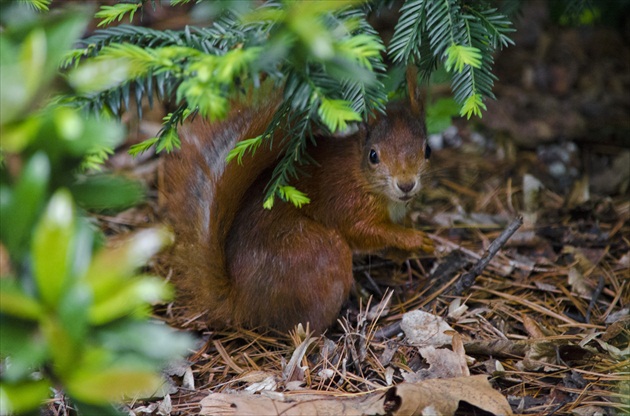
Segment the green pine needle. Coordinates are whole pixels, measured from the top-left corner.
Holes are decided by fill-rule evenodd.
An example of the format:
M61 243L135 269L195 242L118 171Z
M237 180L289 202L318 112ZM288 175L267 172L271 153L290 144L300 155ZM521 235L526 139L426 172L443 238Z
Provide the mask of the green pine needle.
M109 157L115 153L112 148L106 146L102 146L97 148L85 155L83 162L81 164L80 169L85 171L89 170L101 172L102 171L103 165Z
M156 152L158 153L164 151L169 153L181 146L181 142L177 133L177 129L175 127L171 127L164 130L159 136L158 140L156 144Z
M236 158L239 165L242 165L242 159L244 155L248 152L254 153L258 148L262 142L263 138L263 134L256 137L240 141L228 154L225 161L229 162Z
M483 102L483 97L479 94L473 94L466 99L462 106L460 113L461 116L466 116L468 120L473 115L477 116L481 118L482 114L481 111L487 109L485 104Z
M126 60L129 64L129 79L145 76L158 64L158 60L153 49L143 48L142 47L127 43L117 44L119 43L114 43L103 48L97 58L98 60L117 59Z
M381 52L385 49L379 38L373 35L365 34L359 34L343 40L339 43L338 50L346 56L351 57L364 68L372 70L372 65L370 58L380 57Z
M275 195L273 194L266 198L263 204L263 208L269 210L270 210L273 208L275 200Z
M49 5L51 4L52 0L19 0L23 3L25 3L35 10L38 11L48 11L49 9Z
M361 116L351 108L351 103L345 100L333 99L322 97L320 106L318 110L318 114L321 120L328 128L332 132L343 131L347 129L347 123L353 121L361 121Z
M396 25L394 33L389 45L389 54L396 63L401 63L406 64L412 56L418 55L421 41L421 35L426 29L426 19L425 10L426 4L425 0L411 0L404 3L400 10L401 15Z
M61 68L67 68L73 65L76 67L78 66L81 58L85 56L86 50L84 49L73 49L66 53L61 62L60 65Z
M240 75L258 58L263 49L259 47L252 47L247 49L239 48L235 49L228 52L224 55L219 57L216 62L216 70L215 74L217 82L231 83L235 77Z
M311 163L306 144L314 139L314 127L320 125L333 132L347 129L349 124L383 110L389 90L384 87L387 69L382 57L383 45L381 37L369 24L368 14L384 7L382 1L360 6L360 0L334 0L329 1L270 1L250 12L223 13L208 27L191 26L181 31L159 30L129 25L121 25L99 30L79 44L80 48L66 56L64 68L85 59L121 60L129 70L124 81L104 91L77 100L90 111L107 111L117 115L129 108L129 102L135 99L140 116L143 102L175 98L179 109L165 121L159 136L133 146L130 151L135 154L151 149L171 151L179 146L177 127L189 112L198 111L200 117L216 120L228 115L230 100L244 91L256 90L264 78L283 87L282 100L272 122L261 136L242 141L225 158L246 164L245 155L256 150L262 141L281 132L285 135L284 152L274 169L264 201L265 208L272 208L275 196L299 206L308 202L308 197L288 185L298 177L300 165ZM463 117L480 116L485 108L484 99L491 98L495 77L492 73L493 52L510 44L511 22L487 2L471 2L467 0L405 0L388 51L391 60L402 67L414 63L423 77L429 77L441 64L447 69L458 110ZM133 16L148 1L134 0L100 8L101 26ZM173 5L187 4L193 0L170 0Z
M453 44L446 50L447 58L444 65L447 71L450 72L453 68L458 72L462 72L465 66L468 65L474 68L480 68L482 56L480 50L474 47Z
M100 10L95 15L96 18L102 19L98 26L99 27L105 26L111 23L116 20L121 21L123 17L127 14L129 14L129 20L132 21L135 13L141 6L142 8L142 3L119 3L112 6L103 5Z
M278 193L282 199L291 203L298 208L301 208L305 204L310 203L310 199L302 192L298 190L292 186L286 185L278 188Z
M215 120L224 118L227 114L228 108L228 101L224 92L221 91L220 86L212 82L206 83L200 81L200 78L190 78L182 82L178 88L177 93L177 98L178 102L185 98L187 103L190 108L196 108L202 116L214 121Z
M138 156L139 154L143 153L148 150L159 141L159 137L154 137L149 139L148 139L141 142L133 145L129 147L128 153L134 157Z

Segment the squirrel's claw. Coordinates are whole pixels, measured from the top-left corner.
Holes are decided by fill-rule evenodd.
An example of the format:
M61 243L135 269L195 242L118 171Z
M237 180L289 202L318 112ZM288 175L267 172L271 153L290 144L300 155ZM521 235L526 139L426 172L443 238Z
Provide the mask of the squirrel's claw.
M423 234L423 240L421 248L423 251L430 254L434 252L435 248L434 243L430 236L424 233Z

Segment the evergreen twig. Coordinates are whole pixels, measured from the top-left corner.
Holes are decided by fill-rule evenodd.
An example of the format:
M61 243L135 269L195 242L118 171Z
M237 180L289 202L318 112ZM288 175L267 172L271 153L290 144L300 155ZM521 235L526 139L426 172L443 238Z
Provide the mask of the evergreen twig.
M81 43L78 49L68 54L64 67L81 66L83 62L117 62L125 72L125 79L113 86L99 87L70 101L91 111L120 115L134 100L140 116L145 98L151 104L154 96L177 106L177 110L167 117L158 136L135 146L130 150L135 154L152 148L169 151L180 146L175 127L191 112L196 110L203 118L220 119L228 113L230 99L243 90L260 84L264 77L284 85L284 96L280 108L288 122L279 124L277 119L262 136L242 143L229 156L240 160L245 152L253 151L281 125L287 128L286 153L273 173L265 204L272 205L275 195L299 205L308 200L289 184L299 173L298 164L309 163L305 150L307 141L312 140L314 127L333 132L347 128L348 123L366 119L375 113L384 111L388 93L383 84L387 70L382 57L384 46L378 34L368 23L368 13L384 6L384 2L363 5L351 0L341 0L337 2L269 2L243 15L227 9L208 27L187 27L182 31L159 30L129 25L100 29ZM461 115L481 115L484 99L493 97L492 53L498 48L509 45L510 22L498 11L481 3L472 3L461 0L406 0L387 53L400 65L416 64L425 79L442 63L451 74L454 97L461 107ZM150 1L119 3L102 9L98 14L104 24L129 17ZM185 4L188 0L175 0L172 4Z

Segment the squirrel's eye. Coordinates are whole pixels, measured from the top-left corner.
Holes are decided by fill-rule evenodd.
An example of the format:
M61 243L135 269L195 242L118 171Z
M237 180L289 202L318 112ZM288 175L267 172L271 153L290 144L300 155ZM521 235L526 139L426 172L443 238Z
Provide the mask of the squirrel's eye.
M425 146L424 156L427 161L430 157L431 153L431 148L428 143Z
M369 153L369 160L371 164L378 164L379 162L379 158L378 154L375 149L371 149Z

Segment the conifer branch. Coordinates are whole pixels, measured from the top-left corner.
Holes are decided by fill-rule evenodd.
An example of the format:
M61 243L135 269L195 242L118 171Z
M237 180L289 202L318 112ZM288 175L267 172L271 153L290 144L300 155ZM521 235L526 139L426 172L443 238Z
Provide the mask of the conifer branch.
M263 135L243 142L229 156L238 160L272 138L277 128L285 128L285 153L275 170L267 190L266 204L271 205L276 196L299 205L307 202L307 198L289 185L299 173L298 165L310 162L305 150L307 141L314 139L313 128L333 132L347 128L348 123L366 119L375 113L384 111L388 95L383 83L387 70L382 55L384 47L379 35L368 23L368 13L378 7L378 3L362 4L353 0L341 0L337 2L268 2L244 15L226 9L210 27L187 27L182 31L160 30L128 25L99 29L67 56L63 66L67 68L102 62L115 62L124 79L112 86L95 87L69 101L90 111L120 115L134 100L140 116L145 99L151 105L154 98L175 104L178 108L166 118L158 136L132 147L133 155L152 148L158 151L171 151L180 146L175 127L192 112L213 120L222 118L228 113L230 100L242 90L258 86L264 78L284 86L284 96L273 122ZM450 71L455 101L459 102L461 115L481 115L485 99L493 97L492 53L498 48L510 45L511 23L495 9L462 0L406 0L387 51L396 64L403 66L413 63L425 79L441 64ZM104 7L98 13L103 25L132 16L148 0L138 0ZM171 0L172 5L185 4L190 0Z

